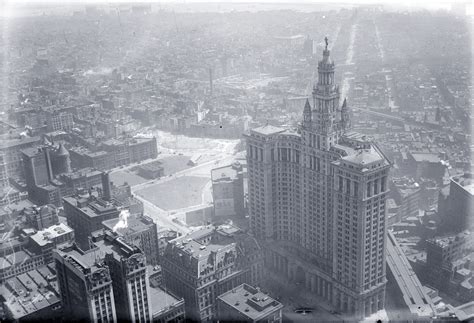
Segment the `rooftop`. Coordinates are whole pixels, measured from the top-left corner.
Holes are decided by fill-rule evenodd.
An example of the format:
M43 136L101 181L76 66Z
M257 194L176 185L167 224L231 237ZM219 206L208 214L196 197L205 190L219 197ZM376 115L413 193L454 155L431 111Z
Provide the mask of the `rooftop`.
M471 301L455 308L454 307L454 311L457 317L460 321L466 321L470 320L474 318L474 301Z
M130 245L126 242L121 237L114 233L110 231L105 230L101 230L92 234L93 238L92 237L93 242L96 247L90 250L100 258L104 258L106 254L112 254L114 258L118 261L120 261L125 258L125 259L133 255L133 254L142 253L138 247Z
M184 300L179 299L168 293L159 287L155 288L150 287L149 291L150 293L150 299L152 311L153 316L159 315L164 312L171 308L182 304Z
M251 320L256 320L261 319L275 311L280 310L283 306L283 305L258 289L246 284L243 284L219 296L218 299L250 319Z
M73 232L73 229L63 223L59 223L61 224L54 225L47 228L32 235L31 238L36 243L41 246L43 246L53 241L58 237L69 234Z
M472 174L468 173L465 174L452 177L452 181L456 183L465 189L470 195L474 195L474 179L472 178Z
M16 320L49 306L58 304L60 300L55 286L53 286L56 282L51 280L53 274L47 266L44 266L39 268L17 276L6 281L4 285L0 285L0 294L4 295L6 300L5 305L12 314L13 318Z
M155 226L153 220L147 216L141 215L135 216L129 216L127 219L127 228L119 228L115 231L122 235L132 234L148 230L151 226ZM120 218L111 219L101 222L106 227L112 231L115 226L120 220Z
M83 196L71 196L62 198L64 201L82 211L82 213L90 217L96 217L100 216L104 214L108 214L112 212L116 212L118 217L119 212L118 208L111 203L107 201L97 198L87 196Z
M0 147L0 149L6 149L15 147L21 145L28 144L40 141L40 137L26 137L22 138L17 138L13 139L1 140Z
M253 132L264 135L269 135L284 132L286 129L281 128L267 124L267 125L252 129L252 133Z
M440 161L440 159L437 154L429 153L411 153L411 154L413 158L416 162L420 162L439 163Z
M376 162L385 160L384 159L384 158L372 145L370 148L366 149L358 149L356 150L351 154L342 158L342 159L358 165L369 165Z
M238 178L238 173L243 170L239 162L238 166L233 164L213 169L212 168L211 175L212 181L215 182L223 181L234 180Z

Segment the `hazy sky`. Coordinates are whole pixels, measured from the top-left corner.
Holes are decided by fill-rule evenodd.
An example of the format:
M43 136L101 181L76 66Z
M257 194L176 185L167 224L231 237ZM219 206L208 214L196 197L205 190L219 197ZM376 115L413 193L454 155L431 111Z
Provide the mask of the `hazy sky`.
M443 9L449 10L453 4L460 4L465 3L467 6L467 14L472 15L473 11L473 7L470 1L462 0L437 0L433 1L427 0L328 0L324 1L320 0L236 0L227 0L225 1L215 0L146 0L142 2L152 3L173 4L211 3L284 3L288 4L293 3L317 3L340 4L356 5L357 4L380 4L389 5L395 7L416 8L420 7L432 10ZM14 16L20 7L26 7L30 4L33 6L40 4L57 4L61 6L66 6L69 4L88 4L95 3L100 4L129 3L136 3L140 1L126 0L115 0L111 1L105 0L101 1L95 0L11 0L0 0L0 11L2 16Z

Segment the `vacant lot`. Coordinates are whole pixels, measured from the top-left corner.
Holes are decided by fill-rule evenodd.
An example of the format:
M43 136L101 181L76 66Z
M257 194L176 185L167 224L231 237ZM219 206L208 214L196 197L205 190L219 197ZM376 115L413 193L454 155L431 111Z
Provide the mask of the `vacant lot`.
M131 171L132 170L120 170L110 174L110 179L116 186L122 185L126 182L131 186L133 186L147 181L147 180Z
M164 168L164 171L165 175L173 174L177 172L181 171L190 167L191 166L187 165L188 162L190 158L189 156L177 155L178 156L173 156L167 157L160 159Z
M137 193L160 208L166 210L173 210L201 204L202 202L202 193L203 189L210 179L201 177L191 176L184 176L163 183L159 183L137 191Z

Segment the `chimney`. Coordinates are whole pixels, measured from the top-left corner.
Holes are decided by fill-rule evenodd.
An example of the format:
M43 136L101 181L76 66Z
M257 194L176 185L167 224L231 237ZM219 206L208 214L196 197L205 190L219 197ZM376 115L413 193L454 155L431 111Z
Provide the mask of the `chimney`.
M102 197L104 200L109 201L111 200L111 186L108 172L104 172L101 174L103 194Z
M50 181L53 179L54 179L52 166L51 161L51 159L48 147L44 147L43 150L45 157L46 165L46 169L49 181Z
M213 75L212 68L209 68L209 74L210 90L210 94L212 97L213 93Z

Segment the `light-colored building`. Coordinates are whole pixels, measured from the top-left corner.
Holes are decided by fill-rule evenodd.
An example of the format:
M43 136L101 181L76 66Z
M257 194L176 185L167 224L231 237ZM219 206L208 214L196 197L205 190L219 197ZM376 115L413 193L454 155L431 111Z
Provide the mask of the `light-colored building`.
M220 167L212 170L211 174L212 180L212 190L214 206L214 216L217 218L226 218L236 216L244 217L244 194L243 171L243 166L238 162L236 162L231 165Z
M74 230L69 227L63 223L58 224L54 225L37 232L29 237L30 241L29 242L30 249L37 255L42 255L44 258L44 263L49 263L53 261L53 250L59 245L65 243L74 243Z
M368 138L351 131L346 100L340 107L339 88L334 82L334 64L330 58L330 51L325 47L322 60L318 64L318 82L313 88L312 105L307 99L303 113L303 121L297 132L268 125L252 130L246 135L249 188L249 212L251 229L256 238L262 242L266 255L266 263L269 268L293 282L299 282L308 290L324 298L338 310L362 318L384 308L386 277L386 207L385 202L388 191L387 176L391 163L375 143Z

